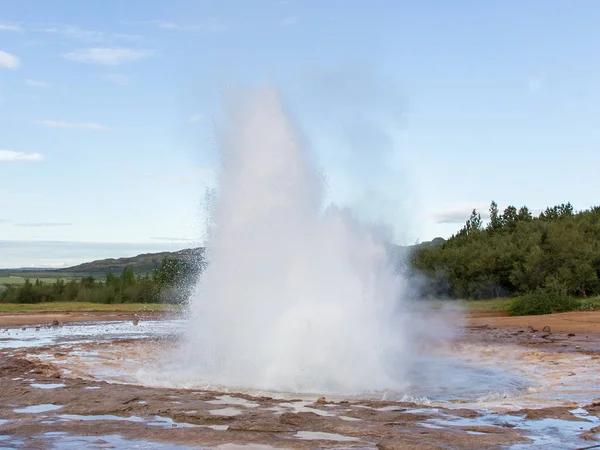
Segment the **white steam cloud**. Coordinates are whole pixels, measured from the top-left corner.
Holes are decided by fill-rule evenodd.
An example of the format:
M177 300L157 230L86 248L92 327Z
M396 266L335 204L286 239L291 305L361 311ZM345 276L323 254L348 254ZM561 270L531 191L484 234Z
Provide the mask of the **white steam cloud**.
M350 395L406 388L413 359L415 316L407 305L405 281L394 268L385 244L354 218L352 212L334 205L324 206L322 179L304 144L288 119L277 94L269 89L251 93L228 107L230 123L222 137L218 195L213 206L213 222L207 246L209 265L202 275L191 300L189 325L179 359L155 372L148 371L140 375L146 383L181 386L206 386L302 393Z

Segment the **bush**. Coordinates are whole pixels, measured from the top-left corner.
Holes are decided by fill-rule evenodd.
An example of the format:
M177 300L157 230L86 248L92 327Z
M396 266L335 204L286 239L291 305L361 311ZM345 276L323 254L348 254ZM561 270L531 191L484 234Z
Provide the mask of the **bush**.
M509 314L514 316L535 315L540 315L572 311L580 308L580 303L575 299L561 292L540 289L533 292L525 294L515 299L509 306L508 310Z
M580 304L579 309L583 311L596 311L600 310L600 296L598 296L594 298L588 298L580 300Z

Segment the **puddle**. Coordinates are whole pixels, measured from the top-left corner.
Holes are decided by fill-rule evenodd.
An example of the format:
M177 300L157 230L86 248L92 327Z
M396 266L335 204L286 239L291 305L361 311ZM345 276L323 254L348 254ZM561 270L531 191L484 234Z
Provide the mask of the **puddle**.
M300 401L298 402L289 402L281 403L277 406L266 409L272 411L273 411L277 414L282 414L288 412L298 413L303 412L309 412L325 417L336 417L337 413L308 407L307 405L312 405L314 402L304 401Z
M146 419L136 416L123 417L114 415L82 415L64 414L58 416L61 420L86 421L121 421L137 423L144 423L148 426L153 426L167 428L190 428L200 426L193 424L176 422L167 417L155 416L151 419Z
M302 431L298 431L293 437L304 440L324 440L346 442L356 442L361 440L358 438L331 433L322 432Z
M123 417L112 415L82 415L66 414L57 416L61 419L66 420L96 421L125 421L129 422L142 423L147 422L142 418L137 416Z
M12 328L0 335L0 349L36 347L40 346L74 344L92 342L107 342L119 339L133 339L175 335L182 330L185 320L157 320L155 321L141 321L136 327L129 321L116 321L94 322L83 324L71 324L67 326L55 327L41 327L36 332L36 327L28 327L24 329Z
M10 435L0 435L0 450L12 450L16 448L23 448L25 441L24 439L16 438Z
M540 449L558 448L562 449L589 446L591 442L580 438L580 435L600 425L600 418L590 415L581 408L570 411L573 415L582 420L568 420L548 418L529 420L523 416L502 414L488 414L475 418L464 418L443 414L438 418L431 418L419 425L426 428L435 429L454 428L459 429L463 427L475 428L470 430L464 430L468 434L486 434L475 431L477 427L496 427L501 428L508 425L523 432L523 436L532 439L533 443L519 444L508 447L513 450Z
M259 404L250 401L243 398L233 397L228 395L224 395L217 398L218 399L207 401L206 403L218 405L232 405L243 406L247 408L255 408L259 406Z
M39 405L34 405L22 408L18 408L13 410L14 413L41 413L53 411L63 408L63 405L45 404L41 404Z
M268 445L260 444L222 444L212 447L206 447L211 449L226 450L244 450L248 449L253 450L272 450L277 448Z
M228 425L206 425L202 427L213 429L217 431L227 431L229 427Z
M5 424L6 423L10 421L6 419L5 419L0 419L0 426Z
M42 389L53 389L62 388L66 386L64 383L60 383L52 384L48 383L44 384L40 383L34 383L30 384L30 386L35 388Z
M93 390L100 389L100 387L98 386L90 386L83 388L86 390Z
M148 426L157 426L167 428L194 428L199 427L199 425L187 423L175 422L174 423L173 419L167 417L155 416L153 421L146 422Z
M142 449L165 450L188 450L197 449L200 447L169 443L163 443L155 441L136 439L126 439L119 435L78 436L68 435L62 435L50 440L44 436L44 442L49 444L46 448L58 450L101 449L108 449L112 448L121 449Z
M230 407L226 408L224 408L216 410L210 410L209 413L213 415L220 416L225 416L230 417L239 415L243 412L242 411L238 409Z

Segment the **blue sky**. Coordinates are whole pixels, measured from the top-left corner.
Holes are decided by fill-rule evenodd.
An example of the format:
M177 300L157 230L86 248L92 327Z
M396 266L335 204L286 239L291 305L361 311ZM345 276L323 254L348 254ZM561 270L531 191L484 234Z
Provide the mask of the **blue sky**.
M486 210L492 198L502 206L527 204L532 210L570 200L579 210L599 203L600 124L600 3L593 1L420 1L297 0L281 1L109 0L83 3L75 0L0 0L0 242L0 266L29 265L63 265L103 256L110 250L116 257L160 248L171 249L201 242L203 234L202 202L204 189L215 185L214 171L217 155L215 127L221 92L229 86L269 85L278 88L328 178L331 200L355 207L361 214L393 223L399 244L449 235L459 228L474 207ZM15 245L31 246L40 241L78 241L87 250L50 259L49 254L15 251Z

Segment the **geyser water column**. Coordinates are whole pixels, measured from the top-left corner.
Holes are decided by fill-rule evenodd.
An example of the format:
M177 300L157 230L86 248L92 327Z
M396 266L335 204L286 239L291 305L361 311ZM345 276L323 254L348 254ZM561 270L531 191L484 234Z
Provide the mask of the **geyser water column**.
M289 392L352 395L384 389L402 389L410 358L409 317L402 307L403 282L390 263L385 245L353 216L351 211L332 205L325 207L321 174L284 110L276 92L267 89L249 92L227 110L228 123L221 139L221 163L217 196L213 209L213 224L207 244L209 265L201 276L190 302L190 319L182 354L185 368L176 372L182 383Z

